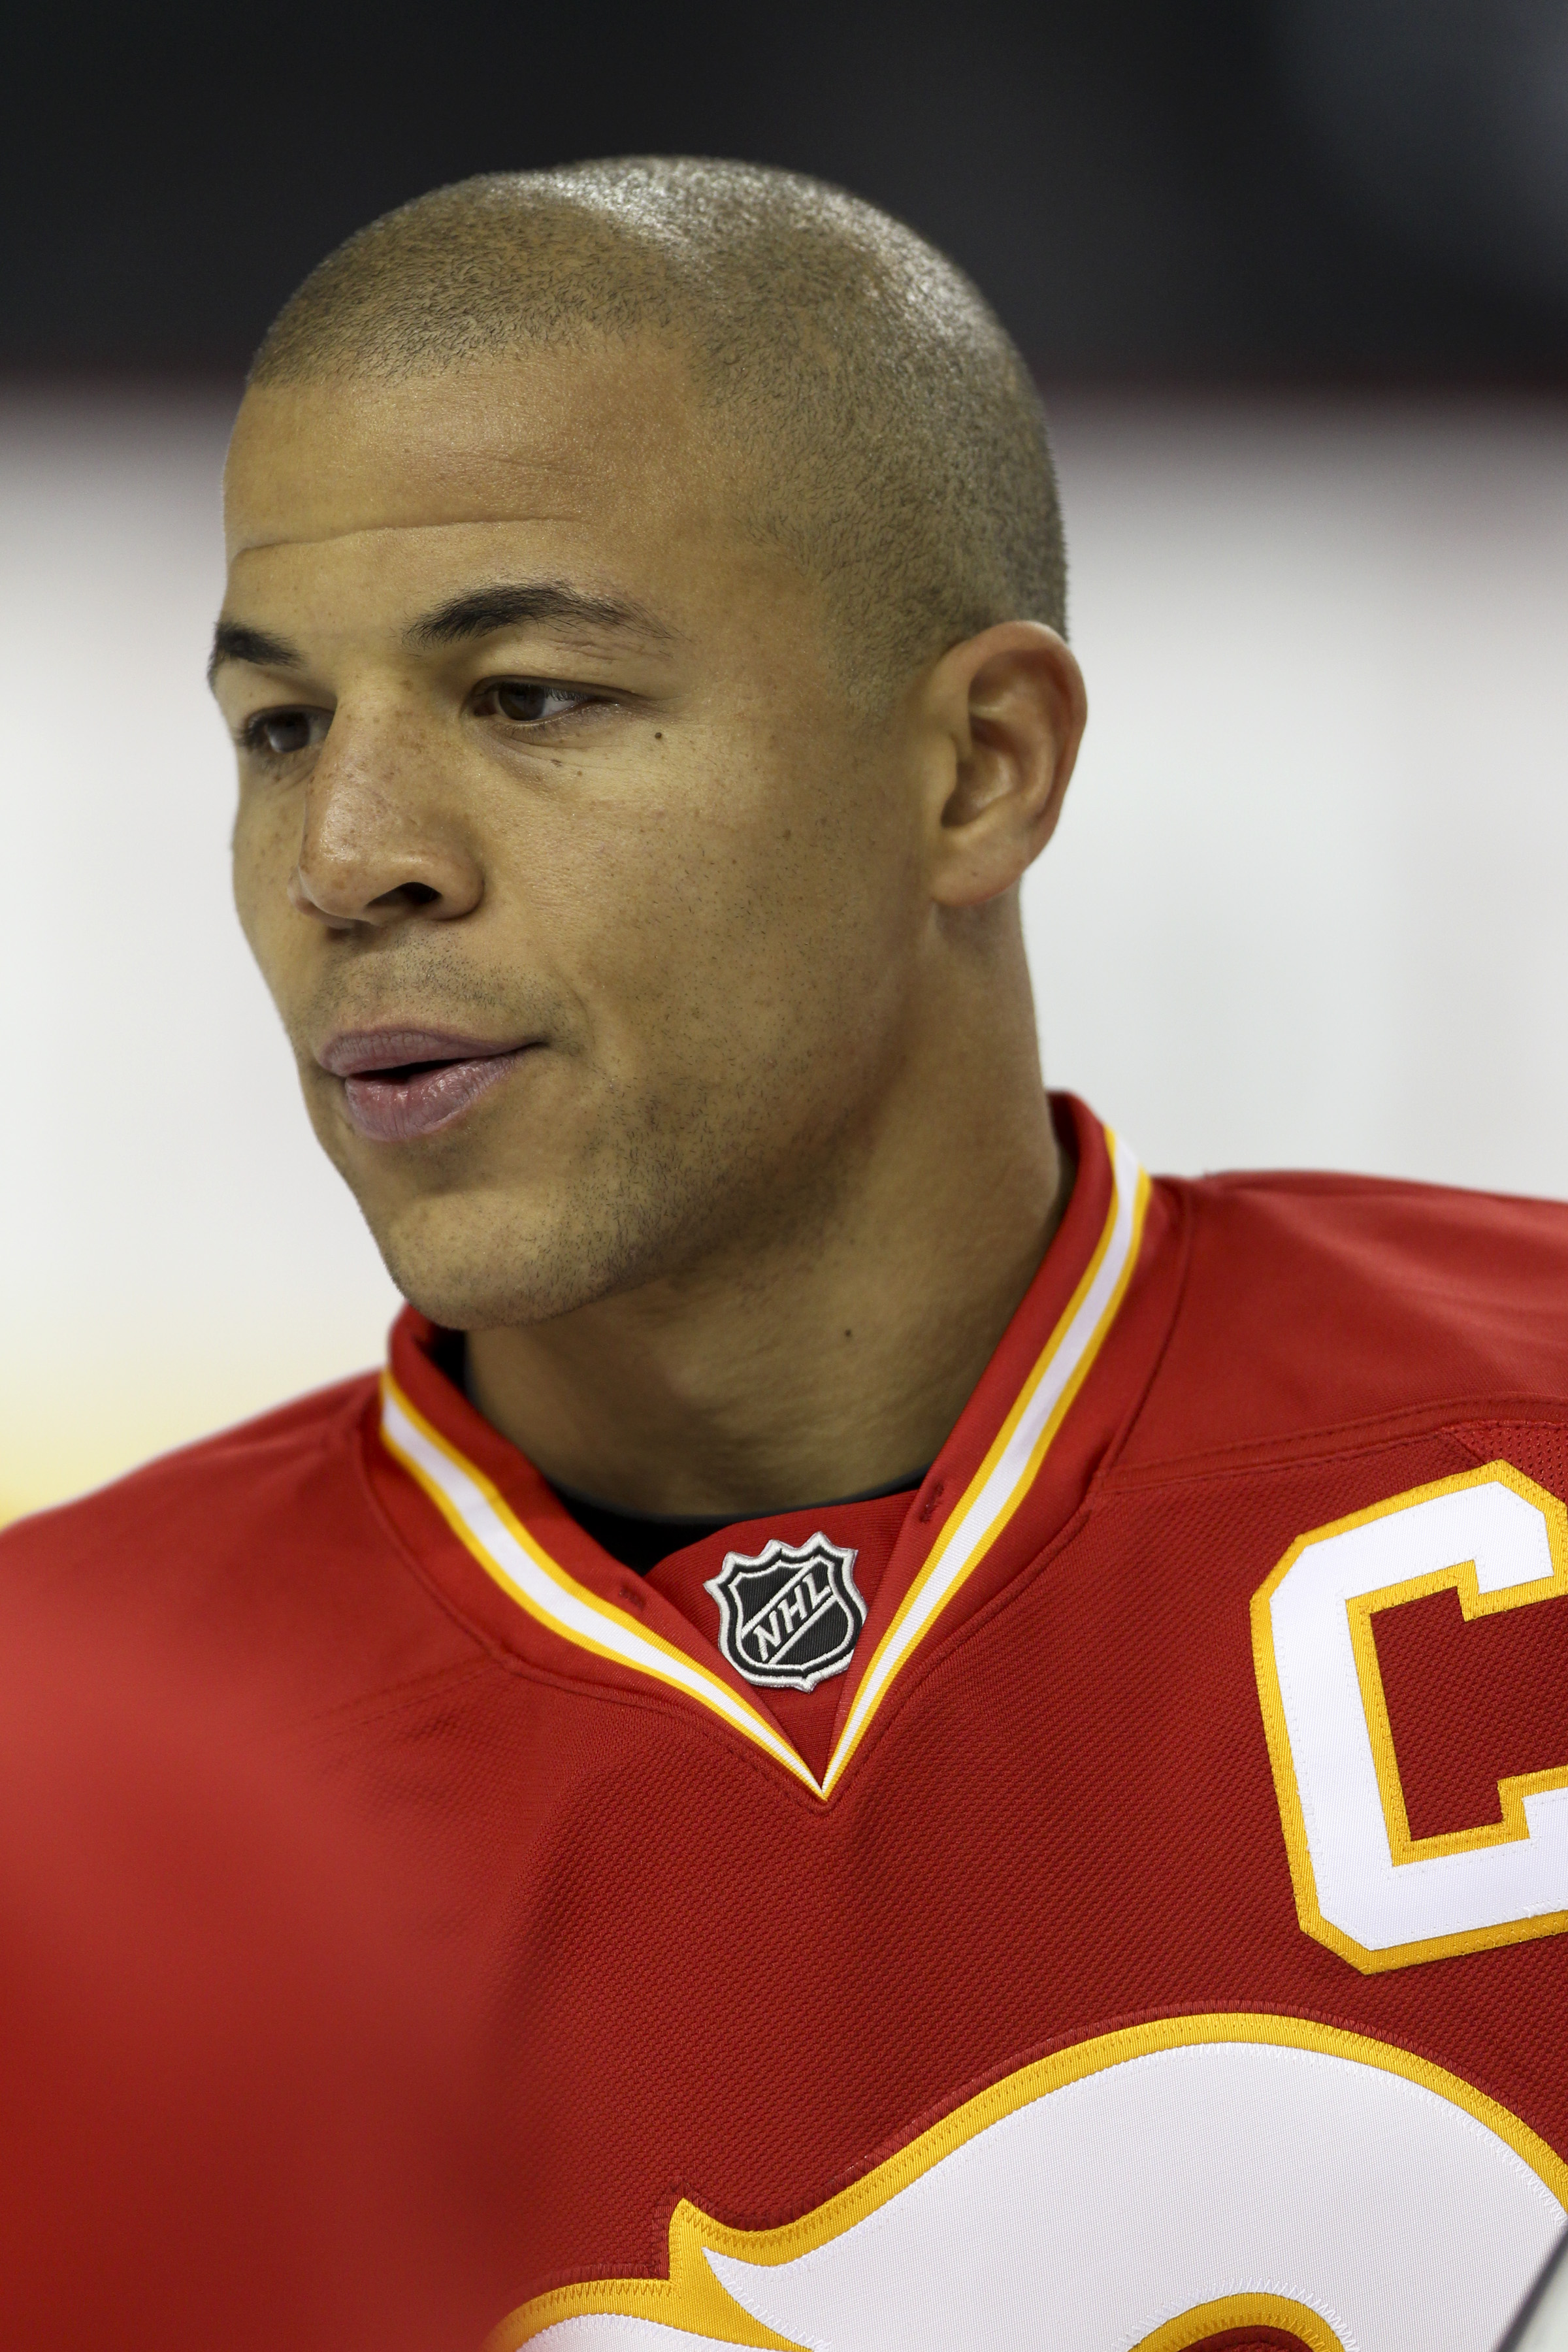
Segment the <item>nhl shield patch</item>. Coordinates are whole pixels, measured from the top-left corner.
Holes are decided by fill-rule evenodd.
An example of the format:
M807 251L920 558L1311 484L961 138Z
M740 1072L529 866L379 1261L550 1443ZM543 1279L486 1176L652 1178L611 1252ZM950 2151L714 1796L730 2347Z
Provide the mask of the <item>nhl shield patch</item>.
M807 1690L847 1669L868 1611L852 1576L856 1551L834 1544L820 1531L799 1546L774 1539L755 1558L729 1552L719 1573L704 1584L720 1611L719 1646L724 1658L752 1685Z

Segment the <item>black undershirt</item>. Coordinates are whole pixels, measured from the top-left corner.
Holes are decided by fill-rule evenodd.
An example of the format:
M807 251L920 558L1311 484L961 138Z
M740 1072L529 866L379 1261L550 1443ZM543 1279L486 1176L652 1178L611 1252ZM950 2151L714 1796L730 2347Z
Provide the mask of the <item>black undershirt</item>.
M668 1555L740 1522L741 1518L776 1516L769 1513L706 1516L645 1514L625 1510L556 1485L552 1488L580 1527L615 1559L638 1574L646 1575ZM927 1474L922 1469L872 1491L835 1498L835 1502L797 1507L826 1510L844 1504L865 1502L919 1488Z

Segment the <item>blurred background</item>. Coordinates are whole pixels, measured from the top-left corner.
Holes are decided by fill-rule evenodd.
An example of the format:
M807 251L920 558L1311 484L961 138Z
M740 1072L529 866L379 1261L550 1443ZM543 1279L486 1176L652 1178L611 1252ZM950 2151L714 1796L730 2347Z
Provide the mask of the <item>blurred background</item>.
M1086 1093L1155 1166L1337 1165L1511 1191L1568 1193L1568 5L1560 0L1163 0L703 10L469 5L451 19L391 5L132 10L62 0L12 25L0 268L0 678L6 892L0 959L11 1079L0 1148L0 1517L72 1493L151 1452L375 1359L395 1300L353 1209L310 1141L286 1053L226 906L227 748L200 677L221 581L216 485L245 362L275 308L321 252L370 215L443 178L647 149L744 155L836 178L910 220L977 278L1040 375L1056 429L1073 564L1073 627L1095 714L1066 819L1026 899L1048 1076Z

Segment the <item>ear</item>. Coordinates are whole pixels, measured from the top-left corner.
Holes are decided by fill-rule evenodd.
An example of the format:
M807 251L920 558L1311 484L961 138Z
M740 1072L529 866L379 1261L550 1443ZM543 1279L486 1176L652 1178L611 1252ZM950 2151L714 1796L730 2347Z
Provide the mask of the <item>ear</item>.
M1013 887L1046 845L1056 825L1087 719L1087 693L1077 660L1058 633L1041 623L1019 621L999 624L950 649L928 677L928 719L942 740L940 794L933 794L931 895L941 905L978 906Z

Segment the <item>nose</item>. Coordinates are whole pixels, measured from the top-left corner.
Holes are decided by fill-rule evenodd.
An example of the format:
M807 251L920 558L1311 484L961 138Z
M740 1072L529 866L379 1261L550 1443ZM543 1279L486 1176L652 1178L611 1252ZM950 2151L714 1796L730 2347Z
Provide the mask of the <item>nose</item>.
M390 718L377 723L354 717L339 705L305 790L298 857L288 888L292 907L334 929L381 929L415 918L449 920L473 911L483 895L483 872L474 842L449 790L443 789L434 748L421 744Z

